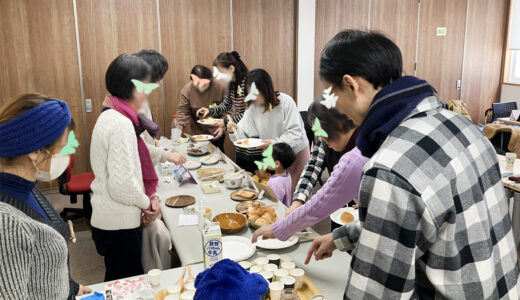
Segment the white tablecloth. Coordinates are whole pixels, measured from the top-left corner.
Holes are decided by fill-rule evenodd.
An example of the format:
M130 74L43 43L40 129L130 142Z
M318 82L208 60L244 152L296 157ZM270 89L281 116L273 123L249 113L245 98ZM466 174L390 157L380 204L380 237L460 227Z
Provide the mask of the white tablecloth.
M195 264L193 270L197 272L202 271L202 244L200 232L197 226L183 227L178 227L178 216L183 213L183 208L168 208L164 203L167 198L177 195L192 195L198 200L203 198L204 206L212 209L212 216L222 213L235 212L235 206L238 202L231 200L229 196L233 190L229 190L222 184L220 193L210 194L204 194L197 183L185 182L179 186L172 182L168 183L163 182L164 177L159 174L159 185L157 192L161 199L162 213L164 222L169 230L173 243L181 261L182 265ZM342 299L348 269L351 257L347 253L336 251L331 258L319 262L312 260L308 266L303 265L310 242L296 245L286 249L273 251L257 248L256 254L249 260L272 253L287 254L292 256L299 267L305 270L306 274L322 291L330 299ZM182 267L164 271L161 280L161 285L154 290L158 291L173 284L178 280ZM240 232L235 235L251 238L253 230L247 226ZM229 163L220 162L212 167L219 167L229 171L235 168ZM276 208L276 212L280 217L284 216L286 207L280 203ZM94 290L103 290L106 283L102 283L91 286ZM180 152L185 153L186 145L176 147ZM196 170L191 173L198 182ZM187 156L188 160L196 160L199 158ZM273 203L269 200L261 200L267 203Z

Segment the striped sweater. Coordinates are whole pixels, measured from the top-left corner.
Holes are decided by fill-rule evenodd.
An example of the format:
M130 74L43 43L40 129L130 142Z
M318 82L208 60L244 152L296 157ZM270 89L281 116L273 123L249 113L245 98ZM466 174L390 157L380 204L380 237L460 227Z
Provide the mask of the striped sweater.
M238 123L242 118L246 109L246 104L244 101L246 94L246 78L244 77L239 85L233 82L229 83L229 85L223 101L215 107L209 109L210 116L215 117L219 117L225 113L229 113L232 117L233 123Z
M67 243L61 234L50 226L34 220L16 208L6 203L0 202L0 299L67 299L69 292L69 274L67 262L68 252Z

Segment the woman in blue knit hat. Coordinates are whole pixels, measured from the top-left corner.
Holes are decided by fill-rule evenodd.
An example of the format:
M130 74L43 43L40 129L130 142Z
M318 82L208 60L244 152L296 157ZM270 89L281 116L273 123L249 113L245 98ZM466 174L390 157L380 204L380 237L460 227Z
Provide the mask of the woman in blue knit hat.
M68 142L76 139L72 135L73 124L68 106L65 102L36 94L25 94L4 106L0 112L0 299L74 299L76 295L81 295L92 291L88 288L80 285L70 278L67 242L70 235L69 229L49 202L35 186L37 181L50 181L55 179L65 171L69 164L70 158L68 154L72 153L77 145Z

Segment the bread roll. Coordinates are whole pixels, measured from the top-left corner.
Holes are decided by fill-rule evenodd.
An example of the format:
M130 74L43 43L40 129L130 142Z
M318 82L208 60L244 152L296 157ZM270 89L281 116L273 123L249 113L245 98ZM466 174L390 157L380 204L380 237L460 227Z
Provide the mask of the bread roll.
M252 210L251 214L257 215L260 216L264 214L264 209L260 207L253 207Z
M273 214L266 213L262 215L262 218L266 219L270 224L274 223L275 219L272 215Z
M275 215L275 209L272 207L266 207L264 208L265 212L271 213L271 214Z
M268 224L268 222L265 218L261 217L260 217L256 219L257 220L253 222L257 225L264 225Z
M261 217L257 215L250 215L248 220L253 223L255 223L255 221L259 218Z

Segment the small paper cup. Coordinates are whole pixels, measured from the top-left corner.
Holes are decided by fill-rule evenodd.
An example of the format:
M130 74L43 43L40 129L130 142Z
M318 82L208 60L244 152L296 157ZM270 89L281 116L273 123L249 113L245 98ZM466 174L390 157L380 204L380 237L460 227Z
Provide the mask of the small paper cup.
M290 270L295 268L296 267L295 263L287 261L283 261L281 264L281 269L283 269Z
M175 295L179 296L181 292L182 289L180 285L174 285L167 288L168 295Z
M289 271L284 269L278 269L273 272L274 276L274 280L276 281L280 281L283 277L289 276Z
M305 273L303 269L296 268L294 269L289 270L289 275L295 278L296 282L295 285L295 289L300 289L302 286L303 280Z
M269 260L265 257L259 257L254 260L254 264L262 267L263 269L263 266L269 263Z
M251 268L252 264L248 261L242 261L238 263L240 264L239 265L243 267L244 269L249 270Z
M161 274L161 270L159 269L153 269L148 272L149 280L149 281L152 286L156 286L160 285Z
M273 272L278 269L278 266L274 264L270 263L268 264L267 264L263 266L263 270L271 272Z
M185 289L185 291L191 291L195 292L196 288L195 290L194 282L188 282L190 283L186 283L184 287Z
M280 300L281 296L281 294L284 288L284 284L278 281L275 281L269 284L269 295L271 300Z
M259 273L267 282L271 282L273 277L273 273L268 271L262 271Z
M280 255L276 254L271 254L266 256L269 261L269 263L274 264L277 266L281 265L280 264L280 257L281 259Z
M286 290L287 289L294 289L296 281L294 277L290 276L285 276L287 277L282 277L280 281L281 282L284 284Z
M283 254L285 255L280 255L280 265L282 262L286 262L286 261L290 262L294 262L294 258L292 256L288 255L287 255Z
M252 273L260 273L262 270L263 272L263 270L262 266L254 265L252 266L251 266L249 270L251 274Z
M183 293L182 293L180 297L181 300L192 300L194 298L195 292L191 291L187 291Z

